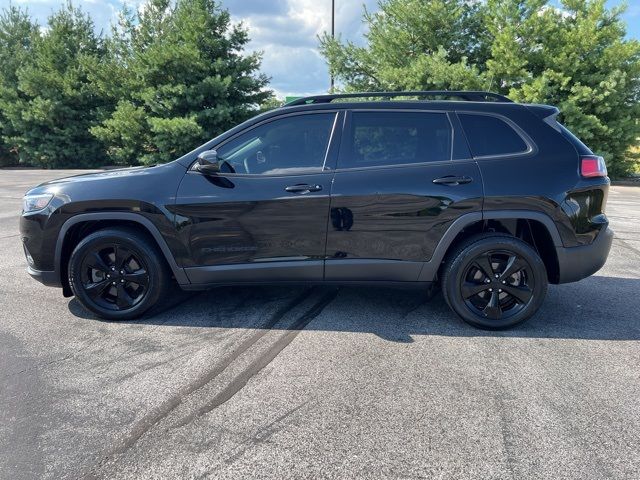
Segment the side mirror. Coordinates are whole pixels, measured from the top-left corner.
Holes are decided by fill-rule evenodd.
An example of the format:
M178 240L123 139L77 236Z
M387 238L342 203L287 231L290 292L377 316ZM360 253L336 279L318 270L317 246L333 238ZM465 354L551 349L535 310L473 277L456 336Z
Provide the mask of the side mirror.
M220 163L218 159L216 150L207 150L200 153L197 158L198 170L204 173L216 173L220 172Z

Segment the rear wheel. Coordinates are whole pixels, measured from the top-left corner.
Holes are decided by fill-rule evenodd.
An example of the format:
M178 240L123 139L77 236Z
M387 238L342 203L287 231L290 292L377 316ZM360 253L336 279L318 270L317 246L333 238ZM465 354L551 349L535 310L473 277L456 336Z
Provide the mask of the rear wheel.
M463 243L450 256L445 266L442 282L444 297L450 307L466 322L477 327L487 329L500 329L507 328L527 320L539 309L545 297L548 283L546 270L543 262L537 253L526 243L514 237L497 234L487 234L473 237Z
M85 307L103 318L113 320L125 320L139 317L156 304L162 296L170 282L170 275L164 260L154 244L144 235L134 230L124 229L100 230L84 238L74 249L69 262L69 282L76 297Z

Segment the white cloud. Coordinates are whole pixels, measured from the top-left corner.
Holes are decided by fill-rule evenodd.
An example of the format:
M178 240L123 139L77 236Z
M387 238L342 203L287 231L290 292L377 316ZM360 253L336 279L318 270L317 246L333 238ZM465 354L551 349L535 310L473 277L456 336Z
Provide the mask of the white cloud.
M240 18L248 28L251 41L248 47L250 51L258 50L263 52L263 71L272 78L271 87L281 96L310 94L326 92L329 86L328 70L325 62L318 52L318 36L331 30L331 0L286 0L278 2L277 8L271 11L259 6L267 2L243 0ZM336 33L345 39L361 41L364 28L361 21L363 10L363 3L352 0L336 0ZM233 2L226 2L233 16L236 12ZM370 8L375 6L375 0L366 0L364 3ZM255 4L256 8L252 9L250 4Z

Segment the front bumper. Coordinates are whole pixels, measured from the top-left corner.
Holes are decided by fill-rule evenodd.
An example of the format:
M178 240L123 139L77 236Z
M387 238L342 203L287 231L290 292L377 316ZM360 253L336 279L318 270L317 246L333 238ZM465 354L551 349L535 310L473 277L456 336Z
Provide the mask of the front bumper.
M31 277L43 284L47 286L56 287L62 287L59 274L55 271L45 271L37 270L28 265L27 271Z
M572 247L556 247L559 270L559 283L568 283L577 281L587 277L595 273L605 264L613 241L614 233L609 227L602 229L591 244L587 245Z

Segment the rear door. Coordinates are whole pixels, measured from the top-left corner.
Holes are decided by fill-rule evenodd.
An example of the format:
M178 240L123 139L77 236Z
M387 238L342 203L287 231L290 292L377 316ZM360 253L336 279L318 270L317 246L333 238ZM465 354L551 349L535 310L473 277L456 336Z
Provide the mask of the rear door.
M225 161L225 173L206 175L193 169L188 172L180 186L174 209L184 243L189 245L187 272L191 281L197 283L279 281L322 281L331 186L340 131L337 126L342 113L323 111L285 115L269 120L246 131L215 147L219 158Z
M386 110L357 110L348 113L332 190L330 220L327 237L327 259L325 267L325 279L338 281L378 280L383 281L417 281L423 262L429 261L440 238L455 219L468 212L481 212L483 190L478 165L471 159L464 138L455 134L449 114L441 111Z

